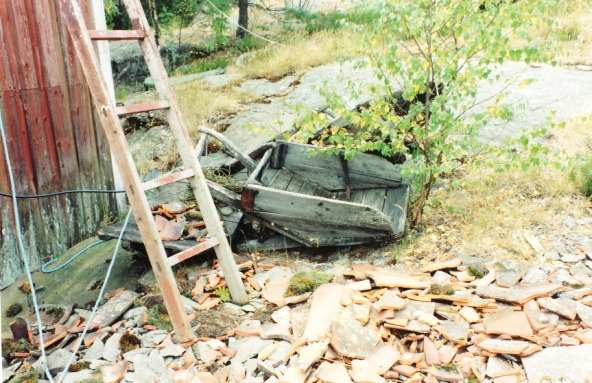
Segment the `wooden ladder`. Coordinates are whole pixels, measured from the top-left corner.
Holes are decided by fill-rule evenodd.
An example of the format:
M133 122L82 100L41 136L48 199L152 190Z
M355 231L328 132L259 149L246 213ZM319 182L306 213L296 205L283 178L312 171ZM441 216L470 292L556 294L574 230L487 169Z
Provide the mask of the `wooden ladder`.
M150 28L139 0L123 0L134 30L88 30L77 0L60 0L61 13L66 25L93 99L99 119L112 151L113 159L119 169L135 219L142 237L149 259L176 334L181 342L192 340L194 335L183 306L180 293L171 266L209 249L214 249L233 300L241 305L248 301L244 286L207 183L194 151L190 137L183 120L174 94L168 84L168 77ZM178 181L191 178L191 186L208 231L208 238L195 246L172 256L168 257L156 227L146 195L146 190ZM154 110L166 110L169 123L185 170L144 183L140 179L128 147L119 116ZM161 102L117 107L110 96L93 49L93 40L138 40Z

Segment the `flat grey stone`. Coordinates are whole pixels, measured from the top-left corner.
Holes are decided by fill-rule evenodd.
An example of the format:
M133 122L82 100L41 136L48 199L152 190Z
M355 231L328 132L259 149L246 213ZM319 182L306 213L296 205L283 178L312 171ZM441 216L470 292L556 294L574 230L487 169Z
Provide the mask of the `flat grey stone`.
M504 287L513 287L519 282L523 275L523 273L517 270L500 270L496 272L496 282L499 286Z
M106 340L103 350L102 358L108 361L112 362L116 362L118 357L121 353L120 346L120 340L123 334L121 333L116 333Z
M550 347L527 357L523 357L522 361L528 381L533 383L549 381L556 382L562 381L573 382L587 382L592 375L592 344L585 344L585 345L562 347Z
M153 348L157 346L168 336L168 332L164 330L154 330L142 335L140 338L142 346L148 348Z
M71 372L65 375L64 379L63 379L62 383L76 383L88 381L91 381L95 376L94 377L95 372L91 370L87 369L75 372Z
M242 92L259 97L265 97L284 94L289 90L291 85L297 80L297 76L286 76L280 80L273 82L266 79L255 79L244 81L237 89Z
M229 347L236 352L235 356L232 358L231 363L233 364L242 363L251 358L255 356L266 346L271 343L271 341L262 339L259 337L252 336L248 337L241 338L233 343L231 346L229 343Z
M92 344L90 348L87 349L84 355L84 359L90 361L90 360L94 360L102 358L103 353L104 349L104 344L102 340L100 339L96 339Z
M331 341L331 345L336 352L350 358L357 358L362 359L370 356L375 350L380 341L380 337L378 333L368 326L364 327L359 321L351 317L346 310L342 315L333 322Z
M163 358L170 357L178 357L182 355L185 351L185 349L181 346L177 344L171 344L160 350L160 353Z
M50 354L47 358L47 364L49 369L52 374L57 372L61 372L61 371L67 364L69 360L72 355L72 353L65 349L58 349Z

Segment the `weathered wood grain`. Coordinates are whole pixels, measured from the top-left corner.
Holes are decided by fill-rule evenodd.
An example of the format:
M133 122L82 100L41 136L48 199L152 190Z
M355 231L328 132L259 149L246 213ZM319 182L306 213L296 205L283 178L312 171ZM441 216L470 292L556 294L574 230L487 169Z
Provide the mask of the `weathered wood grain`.
M276 150L280 151L280 166L281 166L330 190L342 190L345 186L342 165L338 156L324 154L321 149L315 146L283 142L279 142ZM360 153L347 162L352 189L383 187L387 186L394 187L401 184L400 168L383 158L365 153Z

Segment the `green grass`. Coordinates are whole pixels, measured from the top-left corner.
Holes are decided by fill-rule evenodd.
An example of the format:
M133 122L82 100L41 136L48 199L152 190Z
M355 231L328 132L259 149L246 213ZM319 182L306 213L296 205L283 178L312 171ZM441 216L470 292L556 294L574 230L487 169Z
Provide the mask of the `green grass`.
M325 12L313 12L302 9L289 9L286 13L287 20L295 20L303 24L305 29L308 33L312 33L322 31L334 31L350 25L370 25L375 22L379 16L379 12L378 8L362 7L355 7L346 11L336 10Z
M585 156L577 159L573 165L570 174L570 178L572 182L574 182L579 191L583 194L588 197L592 197L592 154L588 154Z
M178 67L172 72L172 76L184 75L189 74L204 72L211 70L220 68L224 69L228 66L230 61L228 57L220 56L215 57L210 57L203 59L199 59L187 64L182 65Z

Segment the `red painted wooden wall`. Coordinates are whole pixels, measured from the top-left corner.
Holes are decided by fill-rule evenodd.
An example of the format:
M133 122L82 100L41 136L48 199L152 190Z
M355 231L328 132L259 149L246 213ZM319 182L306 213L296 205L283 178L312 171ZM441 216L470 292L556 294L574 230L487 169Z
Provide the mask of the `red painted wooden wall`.
M0 110L8 137L9 150L19 194L32 194L78 188L112 188L111 167L107 144L95 120L91 99L64 25L60 19L57 0L0 0ZM62 252L76 242L93 234L100 222L115 211L114 196L103 195L74 195L34 200L23 200L19 203L26 242L32 264L36 267L52 256ZM10 199L0 198L0 287L8 283L21 274L22 267L16 248ZM10 192L6 165L0 145L0 191ZM82 6L90 29L92 27L91 1L83 0Z

